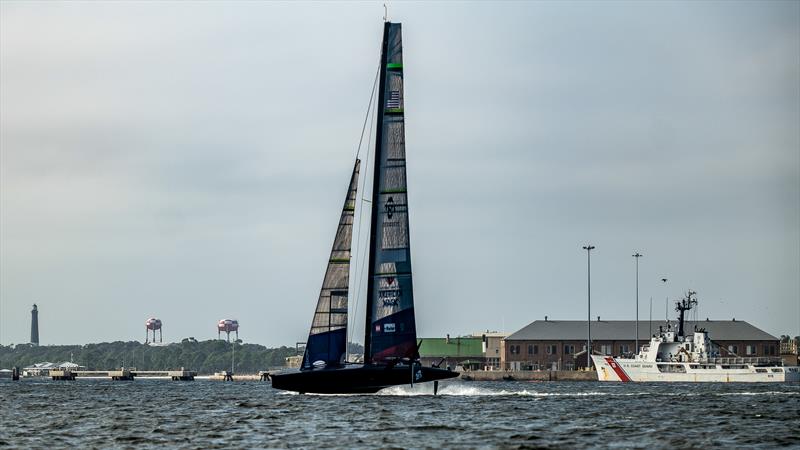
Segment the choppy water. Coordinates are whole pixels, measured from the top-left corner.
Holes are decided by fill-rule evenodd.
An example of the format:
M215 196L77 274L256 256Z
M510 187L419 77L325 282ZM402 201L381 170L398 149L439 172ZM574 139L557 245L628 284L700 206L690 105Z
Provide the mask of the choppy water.
M451 382L444 384L438 397L431 396L430 386L392 388L376 395L329 396L299 395L273 390L267 382L179 382L148 380L125 382L90 380L64 382L24 380L0 382L0 446L35 448L183 447L187 448L376 447L458 448L607 447L725 447L800 448L800 384L624 384L602 383Z

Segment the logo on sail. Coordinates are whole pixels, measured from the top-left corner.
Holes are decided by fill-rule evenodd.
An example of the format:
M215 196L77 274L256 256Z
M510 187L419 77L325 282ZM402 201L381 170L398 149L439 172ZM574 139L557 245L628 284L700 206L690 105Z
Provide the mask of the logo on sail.
M389 197L385 205L385 210L388 218L391 219L393 216L396 210L396 206L394 202L393 197Z
M398 306L401 294L400 288L395 277L387 277L382 279L381 286L378 292L378 296L384 307L385 306Z
M393 323L387 323L383 325L383 331L387 333L391 333L395 332L395 324Z
M389 97L387 101L386 107L391 109L396 108L400 108L400 92L396 90L392 91L390 91L390 93Z

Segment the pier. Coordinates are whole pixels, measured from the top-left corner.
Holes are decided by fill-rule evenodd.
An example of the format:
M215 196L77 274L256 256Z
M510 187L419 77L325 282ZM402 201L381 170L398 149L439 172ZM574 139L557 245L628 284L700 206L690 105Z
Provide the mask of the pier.
M197 374L195 371L182 370L168 371L144 371L133 369L124 369L117 370L105 371L71 370L67 369L50 371L51 380L72 381L78 378L109 378L115 381L132 381L136 378L169 378L174 381L193 381Z

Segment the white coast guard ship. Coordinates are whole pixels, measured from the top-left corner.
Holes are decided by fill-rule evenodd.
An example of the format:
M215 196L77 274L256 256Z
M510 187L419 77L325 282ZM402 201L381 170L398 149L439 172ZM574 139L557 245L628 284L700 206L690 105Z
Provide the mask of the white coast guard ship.
M792 366L783 366L780 359L757 357L720 356L719 346L713 343L704 329L695 329L692 336L684 336L684 312L690 310L697 302L694 291L689 291L683 299L677 302L676 309L679 313L679 326L677 331L670 328L660 331L659 335L651 338L649 344L642 346L638 354L632 359L601 355L592 355L599 381L646 382L800 382L800 367Z

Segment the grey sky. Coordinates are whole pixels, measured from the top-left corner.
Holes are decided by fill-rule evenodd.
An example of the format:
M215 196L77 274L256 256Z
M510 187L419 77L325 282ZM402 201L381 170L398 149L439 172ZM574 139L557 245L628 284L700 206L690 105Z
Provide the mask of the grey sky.
M593 317L633 319L635 250L640 251L640 314L645 319L651 295L656 319L664 316L664 297L676 298L689 288L699 291L700 317L744 319L775 335L800 331L800 2L492 3L390 4L390 19L403 23L409 195L418 329L421 336L465 333L485 329L513 331L544 315L565 319L585 318L586 241L598 246L592 256ZM39 303L42 344L142 339L146 317L162 318L166 340L213 337L217 319L238 318L244 340L277 346L305 339L346 187L379 54L382 3L321 3L1 2L0 7L0 344L27 342L30 304Z

